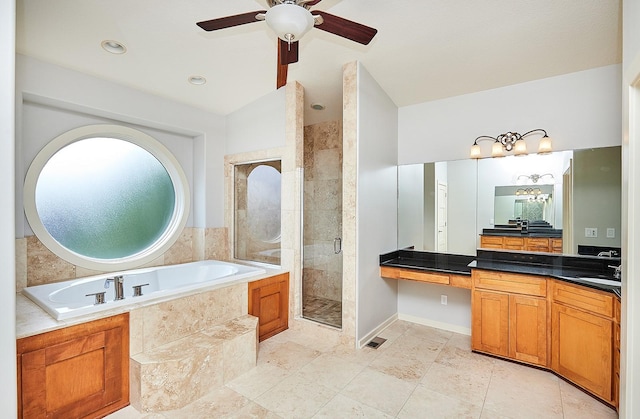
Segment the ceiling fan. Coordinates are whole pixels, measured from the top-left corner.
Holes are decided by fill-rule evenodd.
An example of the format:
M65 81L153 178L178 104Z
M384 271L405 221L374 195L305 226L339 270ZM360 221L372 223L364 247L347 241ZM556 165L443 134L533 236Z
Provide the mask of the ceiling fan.
M376 29L321 11L314 10L313 13L308 9L322 0L266 0L269 7L268 11L261 10L204 21L197 22L198 26L207 31L213 31L255 22L265 20L267 24L278 36L278 51L277 88L285 86L287 79L288 64L298 62L298 40L314 26L320 29L359 43L367 46L377 33Z

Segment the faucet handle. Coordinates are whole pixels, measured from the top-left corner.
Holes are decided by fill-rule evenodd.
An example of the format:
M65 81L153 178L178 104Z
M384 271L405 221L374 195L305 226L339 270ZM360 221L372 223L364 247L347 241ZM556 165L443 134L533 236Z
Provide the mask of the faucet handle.
M99 292L87 294L84 296L95 296L94 305L104 304L105 302L105 291L101 291L103 292Z
M135 297L144 295L142 293L142 287L144 286L148 286L149 284L148 282L147 284L143 284L137 285L132 286L133 290L133 296Z
M616 265L608 265L608 267L614 269L614 278L619 279L621 278L621 271L622 265L614 266Z

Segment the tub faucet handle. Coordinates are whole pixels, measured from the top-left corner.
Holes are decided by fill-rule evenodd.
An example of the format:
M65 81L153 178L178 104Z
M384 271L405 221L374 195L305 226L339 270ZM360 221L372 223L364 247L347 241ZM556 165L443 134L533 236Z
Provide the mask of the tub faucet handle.
M143 284L137 285L132 286L133 290L133 296L135 297L144 295L142 293L142 287L150 285L149 284L148 282L147 284Z
M104 304L105 302L105 291L101 291L103 292L98 292L94 293L86 294L87 298L89 296L95 296L94 305Z

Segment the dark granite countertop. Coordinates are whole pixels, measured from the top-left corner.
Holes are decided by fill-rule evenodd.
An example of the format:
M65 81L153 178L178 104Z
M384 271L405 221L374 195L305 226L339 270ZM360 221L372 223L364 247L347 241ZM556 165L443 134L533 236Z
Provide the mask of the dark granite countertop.
M400 250L380 255L380 266L387 266L424 271L450 273L462 275L470 275L473 268L489 270L543 276L613 293L620 297L621 287L617 285L600 284L588 281L580 278L593 278L601 280L615 280L611 266L620 266L620 258L606 258L587 256L572 256L531 252L509 251L493 251L478 249L477 256L460 255L418 251L410 249Z
M460 255L430 252L415 251L408 249L404 249L380 255L380 266L386 266L428 271L457 274L462 275L471 275L471 267L468 265L475 260L475 256Z

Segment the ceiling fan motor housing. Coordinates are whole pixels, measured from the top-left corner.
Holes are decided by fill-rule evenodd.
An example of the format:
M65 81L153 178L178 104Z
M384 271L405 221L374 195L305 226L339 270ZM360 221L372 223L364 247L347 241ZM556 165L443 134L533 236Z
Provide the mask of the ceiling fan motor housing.
M314 19L310 11L292 2L293 3L286 3L278 4L272 7L267 11L265 19L268 25L276 34L279 38L287 42L293 42L298 40L314 26Z

